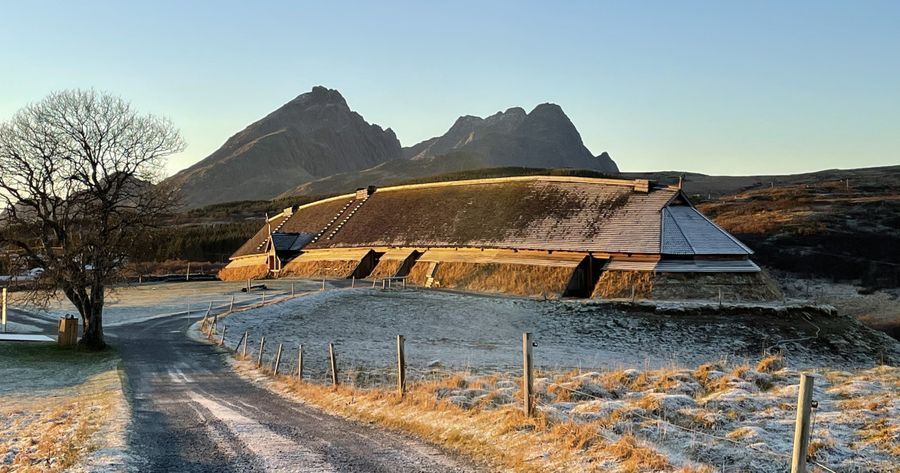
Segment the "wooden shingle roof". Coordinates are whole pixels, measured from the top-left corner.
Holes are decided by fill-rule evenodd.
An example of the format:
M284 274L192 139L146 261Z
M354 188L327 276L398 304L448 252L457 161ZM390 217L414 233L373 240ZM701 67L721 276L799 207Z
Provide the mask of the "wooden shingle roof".
M677 210L663 212L680 194L679 188L663 186L639 186L635 181L551 176L529 176L391 187L380 189L363 201L350 194L301 206L278 225L281 232L301 232L325 235L308 244L307 249L382 247L406 247L425 248L462 247L639 254L724 254L747 255L749 250L688 205L677 206ZM254 254L257 246L268 238L265 227L236 253L234 257Z

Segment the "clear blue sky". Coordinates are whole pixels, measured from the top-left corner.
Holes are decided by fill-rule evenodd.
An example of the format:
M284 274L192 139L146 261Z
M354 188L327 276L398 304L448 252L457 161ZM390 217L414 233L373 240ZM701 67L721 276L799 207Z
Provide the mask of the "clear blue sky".
M592 153L609 152L623 170L681 169L716 174L779 173L900 163L900 1L608 2L301 2L101 1L65 2L19 0L0 3L0 121L9 118L16 110L58 88L93 87L123 95L142 110L171 117L181 129L190 147L170 163L172 173L206 156L235 132L318 83L341 91L352 108L371 122L393 128L405 146L444 132L460 114L485 115L517 105L529 110L542 101L559 103L574 122Z

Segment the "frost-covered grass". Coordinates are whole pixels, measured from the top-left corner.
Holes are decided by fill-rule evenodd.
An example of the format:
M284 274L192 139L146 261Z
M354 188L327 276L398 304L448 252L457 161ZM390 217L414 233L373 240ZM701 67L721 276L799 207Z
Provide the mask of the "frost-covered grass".
M0 471L62 471L68 468L83 468L83 462L98 449L120 450L124 447L124 431L127 418L127 410L117 369L119 357L112 351L97 353L76 352L49 344L26 344L0 343L0 456Z
M854 368L871 366L876 360L890 363L900 360L900 343L845 317L802 313L802 309L781 313L730 312L718 315L712 307L705 313L654 313L652 308L635 308L631 310L576 301L542 301L505 297L492 297L419 290L394 291L362 288L316 292L285 302L226 316L228 346L235 346L246 331L250 333L250 350L254 351L261 335L270 343L283 343L293 354L301 343L306 351L306 371L322 378L327 370L327 344L332 341L344 367L368 373L393 366L396 335L405 335L407 363L411 371L423 370L436 361L449 371L506 371L521 366L521 334L526 331L534 334L536 367L553 370L639 367L694 366L723 357L733 360L755 360L774 345L786 354L791 367Z
M448 376L425 378L410 384L408 393L402 400L393 389L346 385L335 388L280 376L273 385L287 394L319 406L331 412L403 430L503 468L527 471L741 471L782 472L788 468L795 417L799 372L786 367L780 356L769 356L753 364L718 361L691 367L554 372L540 372L535 382L537 414L527 419L521 412L521 387L517 373L480 375L459 372ZM900 461L900 368L879 366L855 371L815 370L814 400L818 401L812 430L810 452L814 460L840 471L892 471ZM256 373L251 362L237 362L239 371Z
M264 334L269 348L263 366L268 373L275 344L284 343L287 351L280 373L293 373L297 344L304 344L305 383L281 374L272 386L330 412L403 430L505 469L521 471L785 471L789 465L800 369L816 374L816 409L810 451L814 459L839 471L890 471L898 461L900 371L895 364L898 343L843 316L782 313L664 314L569 302L549 302L418 291L386 292L364 289L318 292L281 303L225 316L231 348L246 331L251 332L250 359L256 360L256 341ZM521 413L521 332L530 330L535 337L537 415L528 419ZM401 400L392 385L396 333L405 335L410 392ZM336 388L327 385L327 342L335 342L342 385ZM251 363L237 363L239 371L263 380ZM785 355L764 356L767 347Z

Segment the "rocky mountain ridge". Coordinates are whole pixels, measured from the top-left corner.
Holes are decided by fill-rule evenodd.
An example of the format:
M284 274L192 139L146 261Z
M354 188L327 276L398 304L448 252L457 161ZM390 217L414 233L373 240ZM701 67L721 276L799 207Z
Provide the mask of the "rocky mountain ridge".
M588 169L616 175L618 168L606 152L595 156L585 147L577 130L559 105L548 103L540 104L529 113L517 106L484 118L469 115L460 117L446 133L403 149L393 130L369 123L358 113L350 109L345 99L338 91L317 86L234 135L208 157L171 177L168 181L181 189L186 207L192 208L233 201L270 199L279 196L343 191L354 187L464 170L508 166Z

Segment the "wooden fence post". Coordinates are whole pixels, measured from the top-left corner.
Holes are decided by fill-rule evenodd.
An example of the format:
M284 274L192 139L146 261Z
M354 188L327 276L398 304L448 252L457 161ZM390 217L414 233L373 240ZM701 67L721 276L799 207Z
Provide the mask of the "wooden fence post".
M406 385L406 374L405 351L404 342L405 344L405 338L401 335L397 335L398 375L398 390L400 397L404 396Z
M292 280L291 285L291 295L292 297L295 296L295 284Z
M351 284L351 288L355 288L355 275L353 275L352 278Z
M246 331L245 334L244 334L236 345L234 351L235 357L237 357L240 351L242 343L244 345L244 341L247 335Z
M262 292L262 304L265 305L266 301L266 292L264 289Z
M246 359L248 354L247 352L248 348L249 338L249 331L245 331L243 342L242 358Z
M329 354L332 379L333 386L338 386L338 375L336 361L336 356L333 347L333 343L329 343Z
M2 293L0 293L0 325L2 325L2 332L6 334L7 328L7 288L2 288Z
M523 359L523 376L524 412L527 417L531 417L533 413L533 377L532 336L530 332L525 332L522 337Z
M258 359L257 364L257 370L261 367L263 356L264 351L265 337L263 336L262 335L260 343Z
M795 426L791 467L791 473L807 473L806 464L809 445L810 423L814 378L813 375L805 374L801 374L798 396L797 416Z
M248 295L250 294L252 285L252 278L248 278L247 281L247 291Z
M233 295L232 294L229 308L229 312L232 312L234 309L235 300L235 296Z
M223 321L223 327L222 331L221 340L219 344L220 346L224 346L225 342L226 333L227 327Z
M278 347L274 364L273 375L273 376L277 376L281 359L283 349L283 345L281 342Z
M326 286L326 279L327 278L323 277L321 290L324 291Z
M303 351L302 344L300 344L298 348L298 360L297 375L298 379L302 381L303 377Z

